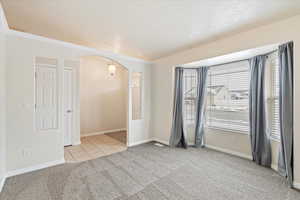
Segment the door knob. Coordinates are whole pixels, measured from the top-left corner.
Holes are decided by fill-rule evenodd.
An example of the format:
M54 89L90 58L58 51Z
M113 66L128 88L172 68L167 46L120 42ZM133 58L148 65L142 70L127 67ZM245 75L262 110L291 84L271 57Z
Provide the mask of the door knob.
M67 110L67 113L71 113L73 111L71 110Z

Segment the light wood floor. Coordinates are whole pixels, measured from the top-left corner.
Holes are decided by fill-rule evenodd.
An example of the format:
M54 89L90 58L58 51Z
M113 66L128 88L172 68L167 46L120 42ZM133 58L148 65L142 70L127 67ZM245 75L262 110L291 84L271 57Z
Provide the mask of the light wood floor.
M72 146L65 147L65 158L66 162L80 162L93 159L126 150L127 148L126 144L117 139L120 138L124 138L124 133L126 138L126 132L118 132L116 133L107 134L93 136L89 136L81 138L81 143L80 145Z

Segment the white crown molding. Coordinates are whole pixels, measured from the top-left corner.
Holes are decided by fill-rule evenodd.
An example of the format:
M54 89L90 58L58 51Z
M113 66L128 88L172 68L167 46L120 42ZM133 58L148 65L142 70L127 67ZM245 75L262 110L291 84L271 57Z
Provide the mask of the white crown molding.
M57 160L44 163L29 167L20 169L12 170L7 172L6 177L10 177L26 173L42 169L54 166L61 164L63 164L65 163L65 159L63 158L58 160Z
M153 62L147 61L137 58L123 55L114 53L114 52L109 51L99 50L92 48L67 42L54 39L51 39L43 36L35 35L30 33L22 32L10 29L8 29L5 33L8 35L12 35L29 39L45 42L63 46L68 48L77 49L85 52L90 54L102 56L110 59L117 60L123 60L140 63L151 65L149 64L153 64Z

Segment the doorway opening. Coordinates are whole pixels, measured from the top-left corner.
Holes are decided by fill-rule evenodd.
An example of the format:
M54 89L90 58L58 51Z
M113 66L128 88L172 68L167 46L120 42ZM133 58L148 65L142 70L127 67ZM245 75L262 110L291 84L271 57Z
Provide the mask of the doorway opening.
M129 81L128 70L120 64L109 59L98 56L83 56L80 61L80 65L76 71L67 67L64 68L64 86L63 90L64 96L64 133L64 143L65 147L64 150L66 162L78 162L93 159L126 150L127 149L129 130L128 131L129 114L128 110L129 106ZM80 124L80 139L81 143L78 145L73 145L72 138L74 138L72 128L75 123ZM71 92L76 92L73 87L77 88L79 102L77 108L81 111L77 114L81 117L76 120L73 115L74 102L73 97L77 95Z

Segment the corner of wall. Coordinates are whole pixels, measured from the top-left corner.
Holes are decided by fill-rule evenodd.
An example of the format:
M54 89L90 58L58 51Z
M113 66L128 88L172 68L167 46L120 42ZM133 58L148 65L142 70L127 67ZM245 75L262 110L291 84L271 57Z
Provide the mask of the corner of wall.
M9 28L5 14L4 10L3 9L1 2L0 4L0 30L1 32L5 32L9 30Z
M6 178L6 52L5 54L6 48L6 41L5 36L2 31L1 33L0 31L0 110L3 112L0 112L0 193L1 191L3 186Z
M4 178L0 179L0 194L2 192L6 179L6 177L2 177Z

